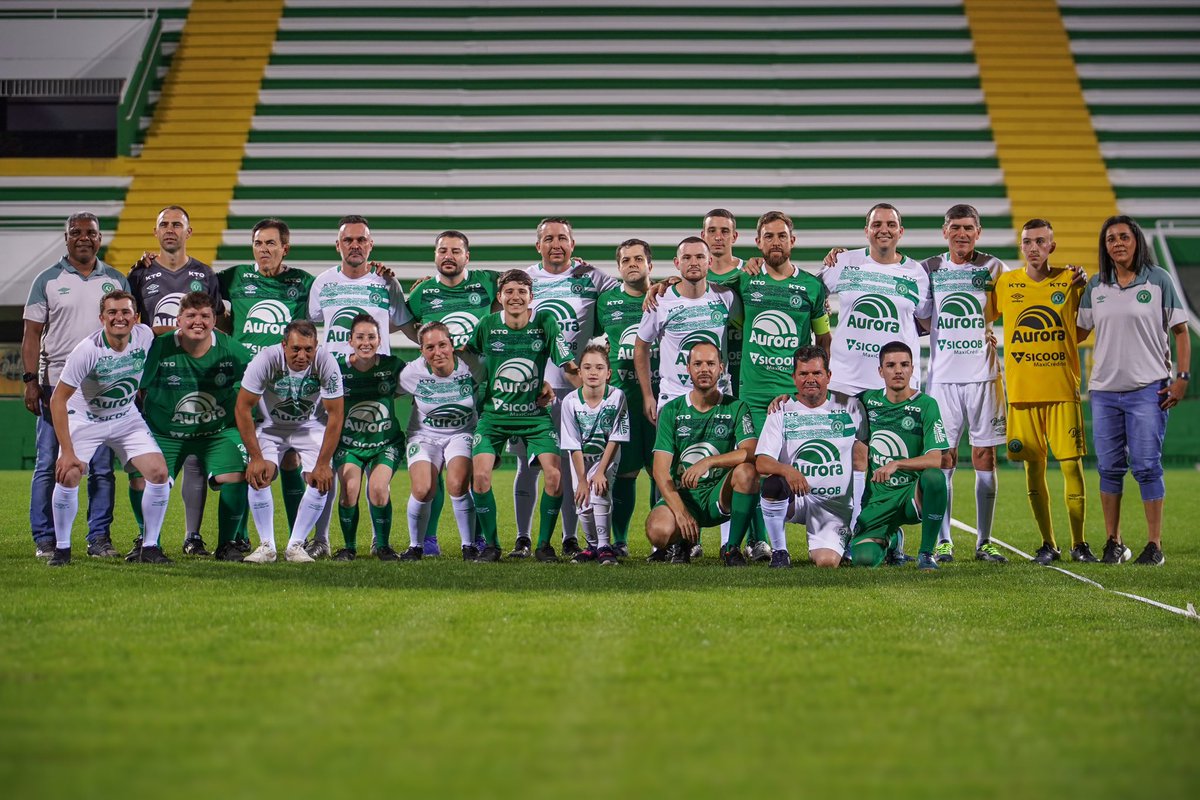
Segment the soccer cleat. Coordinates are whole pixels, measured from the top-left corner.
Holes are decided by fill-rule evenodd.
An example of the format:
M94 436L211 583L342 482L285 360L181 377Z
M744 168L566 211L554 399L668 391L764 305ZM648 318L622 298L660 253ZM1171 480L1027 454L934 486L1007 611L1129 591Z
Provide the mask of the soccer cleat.
M608 546L602 546L596 552L596 559L598 564L604 566L611 566L620 564L613 548Z
M576 555L581 552L581 548L576 537L564 537L562 544L562 553L565 558L572 558Z
M478 563L492 563L501 561L501 551L498 546L490 545L486 545L475 560Z
M769 566L772 568L789 568L792 566L789 552L784 549L773 550Z
M422 551L424 556L431 557L441 557L441 552L440 547L436 537L425 536L423 540Z
M702 559L704 554L702 546L699 540L695 544L690 547L689 554L689 560L698 560Z
M670 563L675 564L689 564L691 560L691 555L692 549L685 542L677 542L668 546L667 551L667 557Z
M666 563L669 559L668 552L669 548L653 548L649 555L645 558L648 563Z
M486 540L482 537L476 537L474 541L473 546L481 553L487 546Z
M277 552L275 548L261 545L241 560L246 563L274 563L277 559Z
M400 561L416 561L421 560L424 554L424 549L420 546L411 546L398 556Z
M465 561L475 561L478 557L480 552L476 545L471 544L461 546L462 560Z
M769 543L765 541L759 541L748 547L748 557L751 562L770 562L772 555L772 550Z
M162 550L160 546L143 546L140 550L136 563L165 564L172 563Z
M232 543L235 549L240 553L247 554L251 552L252 548L248 539L235 539Z
M387 562L395 562L400 560L400 555L389 545L375 548L374 554L380 561Z
M219 546L214 555L215 560L231 562L241 562L244 556L237 548L233 542L228 542Z
M189 533L185 539L182 548L183 554L193 556L208 556L212 554L206 549L206 545L199 533Z
M62 549L55 548L52 555L47 561L47 566L54 567L60 567L70 564L71 560L71 550L69 547Z
M522 536L517 538L515 545L512 551L508 554L508 558L522 559L530 557L531 551L531 540L527 537Z
M590 544L578 553L572 558L572 563L588 563L596 561L598 557L596 549L595 551Z
M297 542L293 544L289 544L285 551L285 557L286 561L296 563L313 563L315 560L305 549L302 542ZM221 547L218 550L218 558L220 558Z
M948 563L953 562L954 558L953 551L953 543L950 541L942 541L937 543L933 551L934 559L939 563Z
M1160 566L1165 563L1165 557L1160 547L1156 544L1149 541L1134 563L1139 565Z
M133 539L131 550L125 557L126 561L131 563L135 561L142 547L143 537L140 534Z
M622 542L622 543L613 544L611 548L613 553L617 558L626 559L630 557L629 549L627 543Z
M122 556L113 546L110 537L98 538L95 543L89 543L87 550L87 555L92 557L101 558L118 558Z
M331 550L328 541L319 541L315 540L304 542L304 548L308 555L314 560L331 557Z
M35 558L44 559L49 559L53 557L56 549L54 540L43 540L35 543Z
M975 560L996 563L1007 563L1007 558L1000 552L998 547L989 540L984 542L977 547L975 553Z
M889 550L885 558L884 564L888 566L902 566L915 560L917 560L901 551L895 550Z
M1116 539L1107 539L1100 560L1101 563L1110 564L1119 564L1129 560L1132 556L1132 551L1122 542Z
M740 548L734 547L726 547L721 550L719 557L725 567L744 567L749 565Z
M1096 563L1100 560L1093 554L1089 545L1087 542L1081 542L1080 544L1072 548L1070 552L1072 561L1091 563Z
M332 560L336 562L350 562L355 560L357 556L357 553L355 549L345 548L341 548L332 556Z
M933 553L919 552L916 560L918 570L926 572L931 572L939 569L938 563Z
M559 558L555 550L552 545L548 544L542 547L538 547L534 552L534 557L538 562L547 563L558 562Z
M1060 560L1061 554L1059 550L1054 548L1048 544L1044 543L1036 552L1033 558L1033 562L1042 565L1049 565L1051 562Z

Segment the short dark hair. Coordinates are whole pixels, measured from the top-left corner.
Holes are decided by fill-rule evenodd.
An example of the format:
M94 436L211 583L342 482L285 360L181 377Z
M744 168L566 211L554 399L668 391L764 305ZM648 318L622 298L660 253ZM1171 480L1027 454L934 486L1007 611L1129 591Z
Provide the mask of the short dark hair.
M794 228L793 221L788 215L781 211L768 211L759 217L756 228L756 233L760 233L763 227L770 222L779 221L783 221L786 225L789 232L793 232Z
M378 321L370 313L363 312L356 315L351 321L349 328L352 332L357 325L364 323L369 323L373 325L378 333L380 328Z
M464 248L465 249L469 250L469 241L466 234L457 230L445 230L437 235L435 238L435 248L442 238L457 238L462 240Z
M135 296L127 291L119 289L115 289L102 296L100 303L100 313L103 314L107 302L111 300L113 301L128 300L133 303L135 312L137 311L137 305Z
M712 217L728 218L734 227L737 225L736 218L730 210L723 208L714 208L707 212L703 217L702 221Z
M315 326L311 321L304 319L293 319L284 329L282 336L282 341L286 341L290 335L294 333L304 338L317 338L317 331Z
M276 218L264 218L254 225L252 229L252 239L263 229L273 228L278 230L281 244L288 245L290 241L290 228L283 220Z
M1136 274L1141 274L1144 270L1154 267L1153 256L1142 228L1134 219L1126 215L1114 215L1105 220L1099 233L1099 254L1098 258L1100 281L1106 284L1113 284L1116 280L1116 264L1108 254L1106 244L1107 231L1113 226L1123 224L1129 227L1134 239L1134 250L1132 266Z
M501 290L507 283L517 283L529 287L532 291L532 280L529 274L523 269L515 268L506 271L500 275L497 281L497 291Z
M542 227L548 224L555 223L565 225L573 237L573 226L569 219L562 217L546 217L539 222L536 230L540 237L540 231Z
M897 217L898 222L902 225L903 224L901 212L892 204L884 202L880 202L872 206L868 211L865 218L868 225L873 213L878 210L890 210L894 212Z
M1051 224L1048 220L1041 218L1033 218L1024 223L1021 229L1022 231L1031 229L1046 228L1053 232L1053 228Z
M449 340L453 343L453 338L447 325L440 321L431 321L421 326L418 331L418 343L423 346L423 341L426 335L435 332L443 332Z
M178 211L185 217L185 221L190 225L190 215L181 205L169 205L161 209L155 217L160 216L167 211Z
M806 345L800 347L794 351L793 358L793 366L792 371L794 373L800 364L806 362L819 359L822 363L824 370L829 373L829 357L827 352L821 347L814 345Z
M948 225L953 219L973 218L977 226L981 225L978 210L974 206L967 204L955 204L946 211L944 218L944 224Z
M642 239L634 238L630 238L623 241L617 246L615 256L619 263L622 250L633 246L639 246L643 247L647 260L652 262L653 258L650 244Z
M580 356L579 362L582 363L583 357L589 354L598 354L608 363L610 353L610 349L608 344L604 342L594 342L585 346Z
M338 223L338 228L351 224L360 224L369 228L370 226L368 220L363 216L355 214L342 216Z
M188 293L181 299L179 309L180 313L186 310L207 308L215 310L215 304L213 299L208 293L201 291L194 291Z
M94 213L86 211L79 211L70 215L67 219L65 225L65 230L69 231L74 224L82 220L90 221L96 224L98 230L100 226L99 218Z
M688 354L687 361L690 365L691 358L696 348L703 346L711 346L716 350L718 362L724 364L725 360L721 350L720 346L710 341L701 341L696 343L689 349Z
M679 249L688 244L700 244L704 246L707 251L709 249L707 243L701 238L697 236L689 236L682 239L677 246L676 251L678 254Z
M888 353L902 352L907 354L911 360L913 357L912 349L905 343L901 341L895 340L886 344L880 349L879 358L879 365L882 366L884 362L884 358Z

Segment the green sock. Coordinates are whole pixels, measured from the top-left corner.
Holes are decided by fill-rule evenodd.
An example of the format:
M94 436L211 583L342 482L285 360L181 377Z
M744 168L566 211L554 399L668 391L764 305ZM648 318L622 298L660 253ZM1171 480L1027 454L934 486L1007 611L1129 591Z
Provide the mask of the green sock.
M538 549L550 544L563 502L562 496L552 497L543 490L539 507L539 518Z
M390 536L392 525L392 504L390 500L384 506L378 506L368 503L368 507L374 533L374 542L376 549L390 546Z
M224 545L234 541L239 525L246 516L248 505L247 484L243 482L222 484L219 490L218 531L218 546Z
M628 540L628 531L636 501L636 489L637 477L622 477L618 476L613 483L611 513L611 525L612 543L617 544L625 544Z
M349 507L338 504L338 518L346 549L356 550L356 540L359 517L359 508L357 504Z
M442 473L438 473L437 487L430 505L429 517L426 528L425 539L437 539L438 533L438 522L444 505L445 499L444 481Z
M751 518L751 522L748 535L748 540L751 545L761 542L769 541L767 539L765 521L762 515L761 506L757 505Z
M249 514L244 512L239 522L234 535L234 541L249 541L248 527L249 523ZM247 501L247 512L248 510L248 499Z
M932 555L946 511L947 503L947 492L944 474L935 469L927 469L922 472L920 480L922 495L922 528L920 552Z
M487 545L498 547L496 504L494 492L490 489L482 493L472 491L477 523Z
M294 469L280 469L280 476L282 493L288 524L289 531L294 527L295 519L299 505L306 489L302 467L298 467Z
M746 494L735 491L732 494L730 535L727 548L731 550L740 547L750 529L758 504L758 493Z
M131 487L128 490L129 498L132 510L138 528L138 532L139 537L144 536L145 531L142 510L142 499L144 494L144 490L137 490Z

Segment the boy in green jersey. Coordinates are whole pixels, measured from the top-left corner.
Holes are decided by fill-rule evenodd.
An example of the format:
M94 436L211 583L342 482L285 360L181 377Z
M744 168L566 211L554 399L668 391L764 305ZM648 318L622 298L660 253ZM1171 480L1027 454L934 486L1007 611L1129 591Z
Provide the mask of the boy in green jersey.
M214 330L215 312L212 298L204 292L191 292L181 300L176 333L159 336L151 347L140 388L146 391L142 412L162 451L170 474L175 476L187 455L198 455L212 481L219 485L218 546L214 555L218 560L242 561L242 554L232 541L247 512L247 492L244 475L248 459L234 423L239 381L254 354L225 334Z
M721 549L721 557L726 566L746 566L740 547L758 507L759 480L755 467L756 439L749 410L743 401L722 394L717 386L724 369L719 347L704 341L693 346L688 356L687 368L692 385L690 392L667 402L660 411L654 453L654 476L662 498L647 517L646 534L652 546L667 553L672 563L689 563L692 545L699 540L701 529L731 521L730 538Z
M477 560L490 563L500 559L494 494L492 490L492 470L509 437L524 441L530 462L536 461L544 474L544 487L540 505L539 549L548 548L562 503L558 438L549 411L538 402L548 361L562 367L571 382L578 388L578 370L555 319L549 311L531 312L532 279L524 270L509 270L499 277L498 286L502 311L485 317L477 327L467 349L481 357L484 376L482 395L477 405L481 414L473 441L473 495L477 517L486 545ZM531 555L531 541L519 536L510 557L523 558Z
M941 458L949 446L937 402L909 385L913 370L913 355L908 345L898 340L883 345L879 355L879 371L886 388L866 391L859 397L867 414L870 431L869 448L869 476L865 496L850 545L854 565L877 566L883 562L888 548L888 540L900 525L922 523L918 568L926 572L938 569L933 553L946 509L946 482L940 470Z

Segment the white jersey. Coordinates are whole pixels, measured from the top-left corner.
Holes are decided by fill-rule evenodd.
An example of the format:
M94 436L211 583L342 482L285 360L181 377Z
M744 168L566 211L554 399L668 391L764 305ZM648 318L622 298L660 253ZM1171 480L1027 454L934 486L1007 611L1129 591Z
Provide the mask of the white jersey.
M692 386L687 370L687 359L693 346L702 342L718 345L724 362L728 363L727 350L729 324L741 325L743 318L741 302L732 290L708 284L705 293L697 298L686 298L679 294L676 286L672 286L659 298L657 307L645 313L637 332L638 338L647 343L659 342L660 351L660 398L673 399L689 392ZM718 386L724 394L731 394L727 371Z
M440 437L473 431L477 420L476 398L478 389L478 380L466 360L457 356L455 366L449 377L441 377L435 374L423 358L418 358L404 367L399 376L399 390L414 397L406 434L410 437L420 434Z
M347 278L338 266L321 273L314 281L309 294L309 317L324 328L323 346L334 352L350 355L354 351L350 344L351 322L360 313L369 313L379 325L380 341L378 352L384 355L390 354L390 331L392 325L400 326L412 320L401 287L395 279L388 280L371 271L359 278Z
M562 399L561 414L560 448L567 451L581 451L585 458L601 456L609 441L627 443L630 439L630 425L629 412L624 394L620 389L608 386L604 397L594 409L584 400L582 389L571 392Z
M110 347L103 330L99 330L80 341L70 353L58 380L78 389L67 402L68 413L80 415L89 421L99 421L117 419L136 411L135 400L145 367L147 354L155 337L151 328L142 324L134 324L124 351L117 352Z
M596 334L594 328L596 302L600 294L618 285L618 281L592 266L576 262L563 273L550 273L538 262L525 269L533 281L533 298L531 310L548 310L557 321L574 360L578 363L587 344ZM555 390L572 386L565 376L562 368L551 362L546 365L545 379Z
M756 450L756 455L766 455L797 468L807 480L814 494L824 499L848 502L852 499L852 454L855 441L867 442L869 431L861 403L852 397L845 405L829 397L823 405L813 409L793 398L786 401L778 411L767 416Z
M921 262L930 278L930 291L934 311L930 333L930 358L928 384L993 382L1000 376L1000 370L996 347L988 343L991 326L984 315L990 292L999 276L1007 270L1005 264L990 254L976 252L974 260L961 265L953 262L947 252Z
M296 430L316 418L318 411L318 399L329 400L343 397L341 372L334 356L323 347L317 347L313 360L307 368L301 371L292 371L286 363L283 343L264 348L255 355L246 368L241 387L252 394L260 395L259 407L263 420L262 427L276 431Z
M932 302L929 296L929 279L925 269L917 262L904 256L898 264L881 264L871 259L867 249L856 249L839 254L835 265L822 270L819 275L829 293L838 295L840 302L838 323L834 331L830 352L831 390L855 395L865 390L884 388L879 372L878 354L883 345L898 340L908 345L913 352L914 368L911 384L914 389L920 387L920 342L916 320L931 317Z

